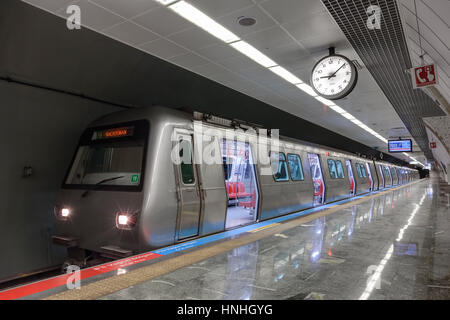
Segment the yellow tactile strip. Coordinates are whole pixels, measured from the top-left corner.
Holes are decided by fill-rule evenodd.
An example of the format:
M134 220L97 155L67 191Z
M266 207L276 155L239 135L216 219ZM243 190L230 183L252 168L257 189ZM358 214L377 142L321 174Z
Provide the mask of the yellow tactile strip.
M273 234L281 233L284 231L309 222L337 211L353 206L382 195L411 185L423 181L419 180L411 183L380 192L369 196L340 205L337 205L327 209L278 224L268 228L261 229L257 232L245 234L239 238L226 241L201 249L200 249L139 268L131 271L125 274L114 276L91 283L83 286L79 289L68 290L45 298L45 300L86 300L97 299L107 295L130 287L176 270L229 251L233 249L269 236Z

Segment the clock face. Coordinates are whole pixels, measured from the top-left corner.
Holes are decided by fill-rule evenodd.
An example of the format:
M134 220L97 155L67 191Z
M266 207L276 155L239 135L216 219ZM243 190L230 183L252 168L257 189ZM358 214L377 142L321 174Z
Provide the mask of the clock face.
M316 93L325 98L331 100L335 100L343 98L351 92L355 86L357 81L357 71L353 63L344 56L336 55L331 55L322 59L314 66L311 77L311 84Z

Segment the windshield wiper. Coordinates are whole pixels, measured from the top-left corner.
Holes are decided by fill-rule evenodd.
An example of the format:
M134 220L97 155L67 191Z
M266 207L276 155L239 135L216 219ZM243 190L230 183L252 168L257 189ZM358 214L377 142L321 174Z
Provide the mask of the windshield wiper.
M92 189L89 189L82 193L81 197L86 197L88 193L92 190L99 188L97 187L106 182L107 182L119 179L125 177L123 176L118 176L116 177L108 178L100 181L95 184Z

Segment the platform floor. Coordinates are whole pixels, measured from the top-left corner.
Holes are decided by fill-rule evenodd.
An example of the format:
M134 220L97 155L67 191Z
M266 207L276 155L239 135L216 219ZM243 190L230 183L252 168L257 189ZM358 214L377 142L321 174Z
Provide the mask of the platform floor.
M253 212L255 210L247 209L242 207L236 206L232 206L234 207L228 207L227 212L227 218L225 228L228 229L232 227L240 226L242 225L246 225L255 221L255 218Z
M450 299L450 209L449 188L439 184L438 180L426 180L409 186L380 195L279 233L272 234L264 238L133 286L102 297L107 300L120 299Z

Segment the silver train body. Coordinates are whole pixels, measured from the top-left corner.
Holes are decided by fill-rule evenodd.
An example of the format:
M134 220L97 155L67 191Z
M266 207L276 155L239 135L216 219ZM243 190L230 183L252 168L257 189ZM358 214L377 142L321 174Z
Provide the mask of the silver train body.
M221 125L194 120L192 114L162 107L148 107L113 113L95 121L84 132L71 166L63 183L55 208L55 234L52 241L68 248L70 257L83 259L87 251L111 258L123 257L216 233L245 224L254 223L332 202L407 183L420 178L418 172L409 168L403 168L385 162L373 161L344 152L297 140L281 137L277 152L272 152L263 139L255 139L256 134L244 133L234 141L225 140L226 132L234 129ZM231 159L234 164L212 163L173 163L174 144L183 144L183 155L176 150L176 157L189 156L196 158L200 144L216 147L220 151L222 160ZM255 156L256 150L263 150L261 144L265 144L267 162L248 165L248 159ZM280 160L277 169L269 162L273 153ZM196 124L200 124L214 133L208 136L208 130L197 133ZM265 170L271 170L272 174L261 174ZM246 172L238 172L243 165Z

